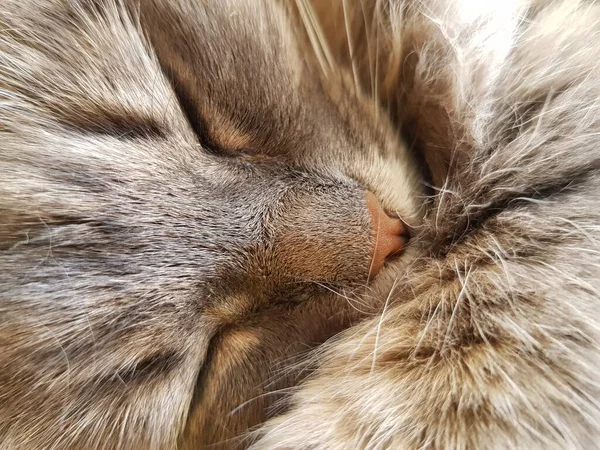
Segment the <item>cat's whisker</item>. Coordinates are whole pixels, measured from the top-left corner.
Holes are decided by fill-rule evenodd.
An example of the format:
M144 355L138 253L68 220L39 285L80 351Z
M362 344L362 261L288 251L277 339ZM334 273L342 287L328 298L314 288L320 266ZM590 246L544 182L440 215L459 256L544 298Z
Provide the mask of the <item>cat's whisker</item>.
M428 318L422 329L420 333L420 337L411 353L411 356L414 357L418 354L421 347L425 341L425 339L430 330L430 328L434 323L438 314L441 309L444 302L444 297L442 296L437 302L436 307ZM429 302L431 306L431 302L436 300L431 298L430 298Z
M398 279L396 279L393 284L387 297L385 301L384 306L379 319L376 329L377 329L375 338L371 368L371 373L373 373L375 369L380 334L382 325L384 321L388 306L390 300L395 289L397 285Z
M292 392L296 389L293 387L286 387L288 388L283 388L268 392L260 394L250 399L245 401L232 410L227 414L230 416L234 415L239 411L253 402L266 397L277 395L281 395L287 393Z
M361 29L364 30L366 50L366 55L368 68L369 80L370 93L373 103L373 108L377 115L379 108L377 100L377 95L374 84L373 61L371 36L370 35L371 29L367 22L367 15L365 9L364 0L358 0L360 4L360 11L362 15L362 25ZM377 55L375 53L375 58Z
M357 297L353 298L349 295L341 292L336 291L336 290L324 283L314 280L300 280L294 282L297 283L302 282L316 285L346 300L350 306L358 312L366 315L367 311L362 310L354 305L364 306L368 306L368 304Z
M310 350L305 353L300 353L285 359L277 363L278 368L274 369L272 374L260 386L267 389L272 387L285 378L293 374L294 381L295 380L301 379L304 372L311 369L309 368L315 363L310 356Z
M374 89L375 94L378 99L382 98L380 91L380 73L382 61L382 52L380 46L381 37L382 33L380 31L382 19L381 6L381 0L375 0L375 12L373 20L375 24L375 38L376 46L375 50ZM383 103L388 114L392 99L388 96Z
M344 23L347 45L352 72L353 77L354 85L357 90L360 90L360 86L357 65L355 57L355 50L352 39L352 25L350 21L350 14L349 9L347 6L347 0L342 0L342 6L344 19Z
M334 68L333 57L329 45L310 1L306 0L295 0L302 24L306 31L313 50L319 62L322 71L325 76L329 75Z
M469 265L464 277L462 276L461 271L456 260L454 262L456 276L459 281L461 285L461 289L457 297L450 317L448 321L447 327L441 347L440 351L443 352L450 339L451 334L455 319L468 290L468 283L472 269L472 265Z

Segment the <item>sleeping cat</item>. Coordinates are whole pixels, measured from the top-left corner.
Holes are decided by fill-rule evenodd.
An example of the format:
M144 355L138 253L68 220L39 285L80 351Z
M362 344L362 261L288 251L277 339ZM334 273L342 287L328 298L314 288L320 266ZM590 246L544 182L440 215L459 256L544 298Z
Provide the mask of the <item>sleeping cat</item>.
M0 315L0 449L166 449L235 448L253 443L254 449L598 448L600 443L599 228L598 78L600 5L590 1L344 0L281 2L254 0L148 0L123 4L114 0L5 0L0 11ZM269 406L316 367L316 371L280 405L282 413L244 441L237 438L279 410ZM435 195L424 204L419 167ZM308 356L305 352L350 325L349 329ZM393 256L405 243L408 228L412 236L402 255Z
M284 7L266 0L151 0L124 2L116 0L3 0L0 15L0 449L109 449L235 448L244 432L275 412L268 407L311 370L301 363L308 350L375 310L411 257L410 249L398 256L421 215L422 187L414 161L376 102L360 91L344 67L322 67L323 60L305 50L308 37Z
M437 195L410 243L421 257L414 258L378 316L355 326L314 354L320 368L288 401L289 411L265 425L253 449L355 450L359 449L600 449L600 112L600 2L567 0L486 1L458 0L341 0L315 3L319 27L338 63L352 69L366 91L372 90L411 144L420 150L430 170L431 181Z

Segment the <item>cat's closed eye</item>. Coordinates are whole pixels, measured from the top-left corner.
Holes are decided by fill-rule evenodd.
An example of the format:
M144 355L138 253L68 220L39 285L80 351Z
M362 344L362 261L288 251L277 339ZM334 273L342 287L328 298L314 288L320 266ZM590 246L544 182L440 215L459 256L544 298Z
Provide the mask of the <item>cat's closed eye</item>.
M255 450L452 449L594 449L600 441L600 213L599 206L600 3L594 1L352 0L2 0L0 7L0 450L182 450L251 448Z
M192 449L211 444L223 446L267 418L277 397L269 393L296 385L311 370L301 364L308 351L379 307L362 298L379 290L398 269L387 261L405 258L406 226L419 220L418 173L406 148L389 122L370 120L383 112L351 82L349 72L315 73L316 57L283 7L265 0L71 1L30 0L5 4L0 13L0 162L4 176L0 178L0 279L3 321L0 330L0 398L7 400L0 413L0 440L13 450L44 448L50 441L56 449L165 449L179 443Z

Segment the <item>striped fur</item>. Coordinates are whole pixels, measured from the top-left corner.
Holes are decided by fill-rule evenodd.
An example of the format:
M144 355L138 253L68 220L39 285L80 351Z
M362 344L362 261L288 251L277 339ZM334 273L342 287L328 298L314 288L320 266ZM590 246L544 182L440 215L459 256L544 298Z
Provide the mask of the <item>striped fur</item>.
M249 0L4 0L0 14L0 449L113 450L230 448L332 450L361 449L588 449L600 447L600 303L599 115L600 3L580 0L512 0L498 3L469 0L340 0L281 2ZM366 287L371 239L363 195L368 188L413 226L414 236L404 255ZM421 220L422 187L415 167L420 164L430 190L425 217ZM345 331L306 357L306 352L346 327ZM254 433L245 432L283 410ZM272 404L300 382L290 397Z
M366 89L377 85L377 92L397 123L429 162L434 189L433 204L412 243L420 255L397 283L378 316L352 328L318 352L319 371L292 396L289 412L267 423L253 449L559 449L591 449L600 447L600 204L600 113L600 70L600 3L583 1L522 1L492 2L429 0L335 3L339 16L322 14L332 47L348 66L353 52L354 66ZM367 57L379 63L377 83L372 82L373 68Z

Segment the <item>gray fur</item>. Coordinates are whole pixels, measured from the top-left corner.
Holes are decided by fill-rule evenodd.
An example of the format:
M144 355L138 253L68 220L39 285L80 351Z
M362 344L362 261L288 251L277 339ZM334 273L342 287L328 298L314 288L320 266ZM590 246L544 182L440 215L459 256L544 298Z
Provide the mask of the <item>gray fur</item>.
M380 315L353 328L318 352L319 371L292 396L290 411L267 424L253 449L592 449L600 446L600 253L599 100L600 6L595 2L571 1L481 2L432 0L415 2L387 1L370 10L382 42L357 52L358 62L376 47L385 79L380 81L381 97L429 162L439 162L432 175L436 190L433 204L412 243L419 253L386 301ZM338 48L335 31L330 33L333 47L342 49L348 37L344 31ZM366 32L360 21L355 35ZM361 77L368 82L370 74L364 70Z
M346 326L355 312L331 291L364 292L373 242L364 198L366 189L377 191L378 176L354 173L375 157L392 163L413 182L417 178L400 164L405 152L389 125L364 127L373 106L351 90L342 107L326 94L328 88L342 91L343 79L325 86L299 55L292 28L279 7L256 1L157 2L6 0L0 9L0 156L0 449L173 449L192 410L188 441L200 445L230 439L266 417L269 402L260 401L232 416L232 409L266 389L277 363L292 360ZM399 204L387 198L388 207L412 213L416 203ZM276 386L290 386L299 374L288 373ZM231 375L230 366L240 365L237 375Z
M598 79L600 7L595 2L526 0L489 3L465 0L295 2L296 9L261 0L169 1L5 0L0 9L0 438L0 449L182 449L244 447L255 437L254 449L357 449L598 448L600 440L599 227ZM373 239L363 197L367 188L415 228L409 250L365 288ZM434 194L422 224L415 163L397 137L400 130L425 164ZM270 406L315 367L317 371L281 405L287 409L243 442L236 438L277 412ZM351 327L306 359L306 350Z

